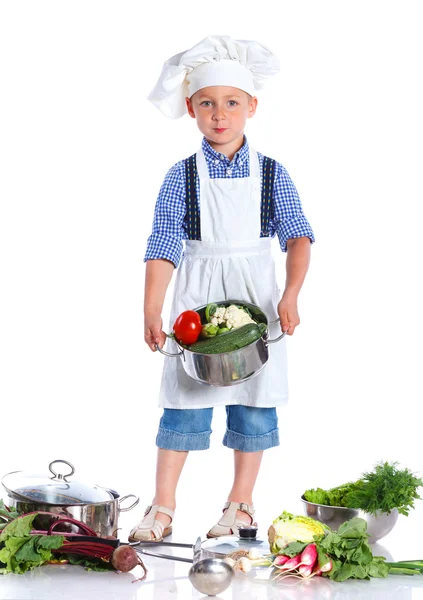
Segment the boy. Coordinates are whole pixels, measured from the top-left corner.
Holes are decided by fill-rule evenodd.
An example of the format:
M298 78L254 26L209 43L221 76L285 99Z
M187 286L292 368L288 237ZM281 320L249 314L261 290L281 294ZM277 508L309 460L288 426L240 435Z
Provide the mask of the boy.
M172 167L165 178L157 201L153 226L146 253L145 314L145 340L153 352L165 343L161 314L166 291L174 270L178 266L171 312L171 327L180 312L205 304L230 299L239 299L259 305L271 321L278 318L283 331L291 336L299 322L297 299L308 268L313 232L303 213L297 192L285 169L281 165L251 149L244 135L245 122L255 114L257 103L255 92L266 78L278 72L278 60L269 50L257 42L233 40L226 36L212 36L166 62L159 80L149 99L167 116L177 118L188 112L204 135L201 149L196 154ZM222 388L202 386L187 376L179 360L165 358L159 404L164 408L156 441L158 452L155 498L141 521L130 532L130 540L160 540L171 533L177 483L189 451L208 448L213 407L225 405L227 415L227 429L223 443L234 450L235 478L221 518L208 532L208 537L236 534L240 525L254 522L253 491L264 450L279 444L276 407L287 401L286 356L285 339L274 345L266 368L256 377L239 385ZM277 284L270 243L277 233L282 251L287 251L285 291L281 297Z

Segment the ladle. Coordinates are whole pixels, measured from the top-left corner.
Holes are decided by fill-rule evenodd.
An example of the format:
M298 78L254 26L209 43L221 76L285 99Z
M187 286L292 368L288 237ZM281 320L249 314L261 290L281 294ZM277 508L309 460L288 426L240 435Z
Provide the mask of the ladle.
M151 552L142 548L143 542L129 544L135 547L136 551L141 554L171 560L183 562L187 562L192 564L188 574L188 578L195 589L204 594L211 596L217 595L227 589L230 585L234 576L234 572L231 566L227 564L224 560L215 558L201 558L202 554L201 545L201 539L199 537L194 545L189 544L165 543L163 545L170 546L194 548L194 556L192 559L159 553ZM158 546L161 542L153 542Z

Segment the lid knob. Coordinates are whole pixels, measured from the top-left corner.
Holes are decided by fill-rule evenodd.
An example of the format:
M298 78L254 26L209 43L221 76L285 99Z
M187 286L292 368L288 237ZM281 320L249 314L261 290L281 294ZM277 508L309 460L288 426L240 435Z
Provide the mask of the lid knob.
M49 465L49 469L52 474L53 472L53 476L51 479L57 479L61 480L63 479L66 483L67 481L66 477L69 477L74 474L75 470L74 466L72 464L65 460L57 459L59 460L52 461ZM51 467L56 463L63 463L67 465L71 468L71 472L64 474L58 473Z
M245 539L255 539L257 535L258 526L248 525L244 525L246 526L240 526L239 529L239 537Z

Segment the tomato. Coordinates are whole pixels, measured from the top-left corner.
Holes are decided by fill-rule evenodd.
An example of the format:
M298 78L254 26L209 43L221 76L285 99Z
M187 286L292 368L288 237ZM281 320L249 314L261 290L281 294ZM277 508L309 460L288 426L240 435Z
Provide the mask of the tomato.
M194 343L197 341L202 330L202 326L200 317L198 313L191 310L187 310L180 314L175 321L173 329L176 339L183 344L189 345Z

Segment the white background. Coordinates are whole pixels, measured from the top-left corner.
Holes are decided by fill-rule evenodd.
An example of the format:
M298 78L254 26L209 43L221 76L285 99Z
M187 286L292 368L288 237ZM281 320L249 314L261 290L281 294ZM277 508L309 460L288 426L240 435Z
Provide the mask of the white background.
M421 27L417 14L418 1L233 2L143 3L132 1L1 1L0 6L0 370L1 434L0 475L16 469L46 472L49 461L62 457L74 463L77 477L141 496L140 507L129 514L137 521L154 492L155 438L160 411L157 402L163 356L149 352L143 341L144 250L150 232L156 196L168 167L197 150L202 138L193 119L167 120L146 99L166 59L214 33L264 42L281 58L282 71L259 97L259 109L245 129L252 147L284 163L296 185L316 237L309 274L300 296L301 325L288 343L290 372L290 407L280 410L281 447L266 452L254 499L264 526L283 510L300 511L299 495L308 487L336 485L356 477L380 460L395 460L422 475L423 463L421 446L422 346L423 337L421 277L422 159ZM215 411L211 450L190 455L178 491L178 522L193 518L193 503L201 495L201 512L196 518L202 535L214 523L231 485L232 454L220 445L224 430L224 410ZM276 250L279 274L283 283L285 256ZM169 297L163 317L167 324Z

